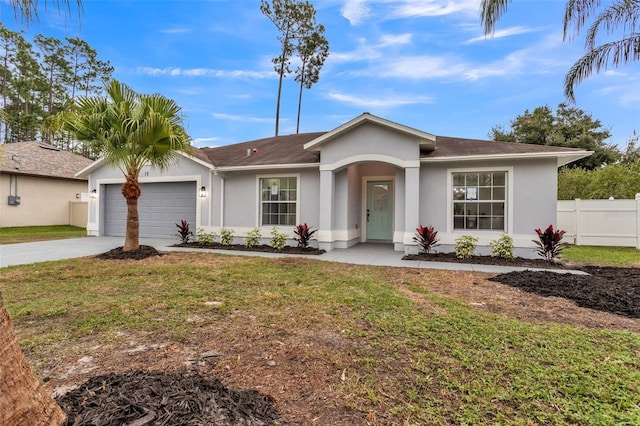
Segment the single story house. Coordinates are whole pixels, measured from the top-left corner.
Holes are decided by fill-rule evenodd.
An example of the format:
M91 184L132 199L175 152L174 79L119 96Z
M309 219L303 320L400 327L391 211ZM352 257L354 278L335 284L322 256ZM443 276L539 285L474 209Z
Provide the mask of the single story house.
M0 227L62 225L72 225L85 227L87 222L87 205L82 203L82 198L87 196L87 178L74 175L94 162L89 159L57 148L53 146L33 141L0 144Z
M477 236L481 248L505 233L513 237L517 255L532 256L534 229L556 223L557 168L589 155L590 151L558 147L441 137L365 113L331 131L274 137L213 148L196 149L191 155L182 155L170 169L162 172L147 167L141 175L142 195L139 201L141 237L172 237L177 235L176 223L186 219L193 228L218 233L224 228L233 230L239 242L254 227L260 228L266 243L274 226L292 237L295 224L306 223L317 229L317 244L321 249L347 248L361 242L382 242L393 244L395 250L413 253L419 249L413 239L418 225L433 225L438 232L442 251L452 251L457 237L467 234ZM120 172L99 160L76 175L89 178L89 189L98 195L90 200L88 231L91 235L125 235L126 204L120 192L124 178Z

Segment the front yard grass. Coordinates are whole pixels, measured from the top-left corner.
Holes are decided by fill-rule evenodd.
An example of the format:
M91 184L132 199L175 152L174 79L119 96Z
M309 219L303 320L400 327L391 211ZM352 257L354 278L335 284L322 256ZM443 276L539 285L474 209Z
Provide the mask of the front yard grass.
M57 225L53 226L38 226L16 227L8 227L0 228L0 244L7 244L29 242L49 240L73 238L86 237L86 229L84 228L67 225Z
M615 247L593 246L581 246L571 245L563 249L561 258L566 261L605 265L620 266L631 266L640 267L640 251L632 247Z
M336 264L305 259L265 259L194 253L173 253L141 261L103 261L90 258L5 268L0 277L0 290L13 320L18 339L36 373L53 378L62 359L83 357L96 347L106 348L117 368L126 369L127 356L118 355L117 348L136 338L170 342L178 346L211 345L222 355L214 372L272 394L279 405L288 395L262 383L267 374L253 374L257 354L266 354L277 363L268 374L285 382L293 370L305 372L281 388L309 385L317 396L310 398L291 397L300 405L327 398L333 406L359 414L360 424L447 424L572 425L640 424L640 338L637 334L554 324L536 324L475 309L452 298L435 295L429 288L429 282L453 282L456 272L429 270L400 274L398 269Z

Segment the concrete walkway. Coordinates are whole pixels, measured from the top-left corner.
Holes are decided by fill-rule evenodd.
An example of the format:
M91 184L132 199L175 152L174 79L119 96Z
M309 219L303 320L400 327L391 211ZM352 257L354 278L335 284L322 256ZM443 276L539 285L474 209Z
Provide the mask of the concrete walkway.
M171 247L179 241L175 239L154 239L140 238L140 244L152 246L161 251L186 251L209 252L227 255L267 257L271 258L298 257L343 263L367 265L449 270L494 273L505 273L513 271L532 270L545 270L540 269L487 265L402 260L403 253L393 251L393 246L389 244L360 244L348 249L337 249L321 255L300 255L204 249ZM124 245L124 237L87 237L81 238L14 244L0 245L0 267L26 264L96 255ZM580 271L558 270L549 269L554 272L584 274Z

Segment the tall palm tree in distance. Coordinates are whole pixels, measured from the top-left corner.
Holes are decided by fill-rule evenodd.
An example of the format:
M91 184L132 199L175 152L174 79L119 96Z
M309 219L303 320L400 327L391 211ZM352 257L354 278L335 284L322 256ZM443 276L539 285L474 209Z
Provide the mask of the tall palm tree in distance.
M119 168L126 178L121 191L127 203L127 218L124 251L130 251L139 249L139 232L138 199L141 194L139 179L143 166L150 165L161 170L166 169L181 151L186 152L190 151L190 139L182 124L181 109L174 101L158 94L149 95L139 94L126 85L112 79L106 87L107 97L79 97L74 110L67 120L66 129L72 132L78 140L89 142L94 152L100 152L107 163Z
M593 19L585 34L585 54L574 63L566 74L564 84L564 93L568 100L575 102L575 87L594 73L634 61L640 60L640 0L613 0L606 2L599 0L567 0L564 16L563 33L564 40L570 40L577 36L591 18ZM512 0L481 0L481 18L485 35L490 35L494 33L496 24L505 12ZM608 36L613 36L621 31L622 35L619 39L597 44L598 36L604 33ZM602 3L609 3L602 7Z

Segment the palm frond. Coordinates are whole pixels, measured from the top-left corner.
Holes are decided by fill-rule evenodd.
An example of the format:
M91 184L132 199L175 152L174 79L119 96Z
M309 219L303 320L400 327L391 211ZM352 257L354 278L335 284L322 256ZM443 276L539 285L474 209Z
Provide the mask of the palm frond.
M495 31L495 26L498 21L506 11L509 3L513 0L482 0L480 5L481 15L481 20L485 36L486 35L493 35Z
M575 86L595 73L605 70L610 66L616 66L623 63L640 60L640 33L634 33L628 37L601 45L589 51L583 56L573 65L565 76L564 89L565 95L570 101L575 102L575 97L574 90Z
M596 9L600 6L601 0L568 0L565 9L563 25L563 36L564 40L571 39L579 33L584 26L585 22L594 14ZM572 26L574 29L573 33L569 36L569 31Z
M604 29L607 34L612 34L617 28L622 27L624 32L635 33L638 26L638 19L640 19L640 0L623 0L609 6L605 9L597 16L585 35L585 46L587 50L593 49L596 43L597 36L600 29Z

